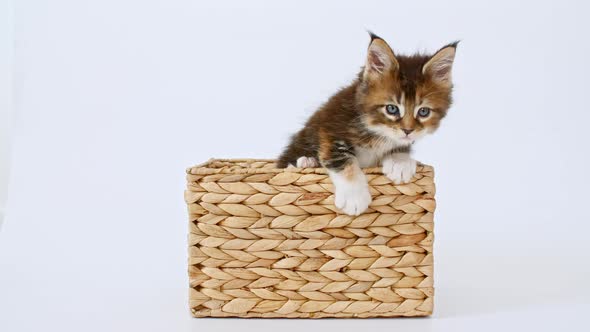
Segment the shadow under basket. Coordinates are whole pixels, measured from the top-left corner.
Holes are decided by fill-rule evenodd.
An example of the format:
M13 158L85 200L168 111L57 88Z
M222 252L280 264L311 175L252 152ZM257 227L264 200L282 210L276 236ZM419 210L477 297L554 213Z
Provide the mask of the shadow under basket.
M195 317L240 317L295 318L429 316L433 309L433 213L435 209L433 167L419 164L416 175L409 184L395 185L377 168L364 169L373 199L368 210L356 217L343 214L334 206L333 185L324 168L299 168L277 169L273 160L225 160L213 159L204 164L187 169L188 186L185 195L189 213L189 300L192 313Z

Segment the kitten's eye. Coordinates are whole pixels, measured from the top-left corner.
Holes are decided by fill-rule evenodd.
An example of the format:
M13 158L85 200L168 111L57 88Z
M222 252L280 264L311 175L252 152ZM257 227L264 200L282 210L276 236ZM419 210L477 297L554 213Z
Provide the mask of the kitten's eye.
M388 114L396 116L399 116L400 112L398 107L397 106L392 104L389 104L385 106L385 109Z
M429 116L431 112L431 109L426 107L423 107L419 109L417 114L419 115L417 116L424 118Z

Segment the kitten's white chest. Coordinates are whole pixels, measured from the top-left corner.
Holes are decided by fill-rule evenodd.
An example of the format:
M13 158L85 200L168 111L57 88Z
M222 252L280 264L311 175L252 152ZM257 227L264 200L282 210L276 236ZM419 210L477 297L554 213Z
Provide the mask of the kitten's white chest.
M355 147L355 151L356 157L359 163L360 167L375 167L380 166L381 161L384 155L394 149L397 145L392 142L381 144L375 147Z

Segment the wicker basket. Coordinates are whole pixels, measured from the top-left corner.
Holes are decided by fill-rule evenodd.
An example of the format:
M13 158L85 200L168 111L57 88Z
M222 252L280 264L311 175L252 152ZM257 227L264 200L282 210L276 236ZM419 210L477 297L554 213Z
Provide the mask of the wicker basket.
M377 168L365 169L373 200L368 210L357 218L341 214L333 204L333 185L323 168L306 168L276 169L272 160L211 160L207 163L187 169L188 186L184 196L188 205L190 226L189 249L190 308L195 317L279 317L296 318L426 316L433 312L433 213L435 208L433 170L430 166L420 165L416 175L409 184L395 185Z

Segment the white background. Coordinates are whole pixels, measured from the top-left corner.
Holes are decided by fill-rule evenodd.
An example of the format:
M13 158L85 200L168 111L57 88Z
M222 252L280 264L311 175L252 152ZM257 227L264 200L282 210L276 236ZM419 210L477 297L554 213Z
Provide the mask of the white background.
M420 331L588 330L586 315L590 309L589 256L590 211L588 189L590 183L588 81L590 70L589 6L582 1L321 1L223 1L163 0L41 1L26 0L15 2L15 121L7 215L0 236L0 331L184 331L309 329ZM461 39L454 70L456 102L438 133L418 145L416 158L437 168L438 207L436 217L436 296L434 317L425 319L320 320L223 320L190 318L187 302L186 244L187 216L183 200L184 168L213 157L275 157L308 115L339 87L349 83L363 63L368 40L367 28L387 39L396 52L431 51L455 39Z
M0 227L2 226L5 210L9 170L10 138L11 134L14 109L13 98L13 81L14 77L13 73L14 59L14 15L12 0L0 0Z

